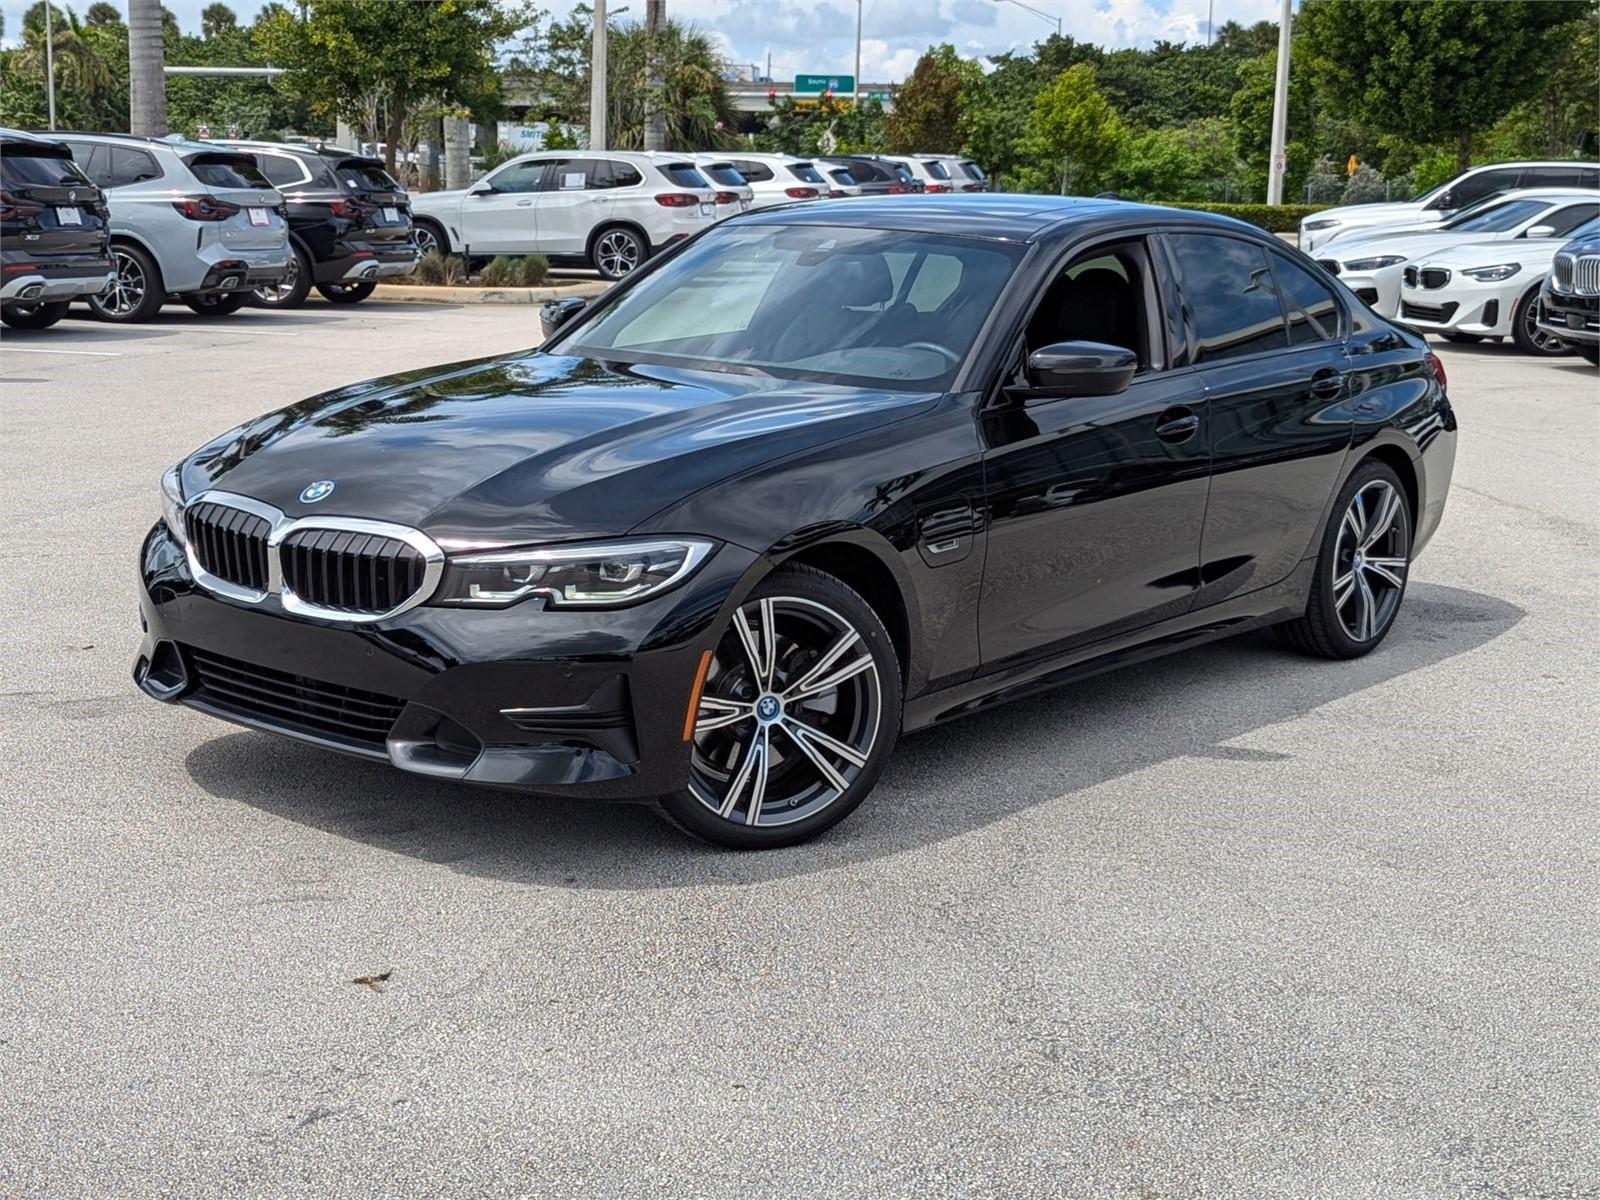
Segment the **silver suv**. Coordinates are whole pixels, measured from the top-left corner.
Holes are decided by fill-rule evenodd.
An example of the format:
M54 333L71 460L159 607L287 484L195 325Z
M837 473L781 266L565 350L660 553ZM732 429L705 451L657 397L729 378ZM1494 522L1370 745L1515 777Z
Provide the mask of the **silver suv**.
M97 316L112 322L148 321L168 299L178 299L202 315L225 315L242 307L255 287L280 282L292 265L283 199L261 172L252 156L237 150L173 136L159 139L123 134L68 133L55 135L70 147L78 164L103 191L110 215L111 249L117 273L115 284L88 302Z

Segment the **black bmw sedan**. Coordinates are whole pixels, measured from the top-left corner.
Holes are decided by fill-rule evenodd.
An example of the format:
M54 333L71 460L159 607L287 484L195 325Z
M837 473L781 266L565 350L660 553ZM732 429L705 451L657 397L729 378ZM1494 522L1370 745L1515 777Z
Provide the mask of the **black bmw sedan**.
M1398 618L1412 561L1441 521L1457 437L1443 369L1418 335L1378 317L1302 255L1260 231L1224 218L1112 201L954 195L907 206L848 200L756 212L721 223L643 268L563 323L539 350L403 374L329 392L250 422L192 453L162 478L164 513L141 547L143 640L134 678L154 698L437 778L604 799L654 800L691 833L735 848L800 842L839 821L868 795L899 735L1123 663L1268 625L1307 654L1348 659L1376 648Z

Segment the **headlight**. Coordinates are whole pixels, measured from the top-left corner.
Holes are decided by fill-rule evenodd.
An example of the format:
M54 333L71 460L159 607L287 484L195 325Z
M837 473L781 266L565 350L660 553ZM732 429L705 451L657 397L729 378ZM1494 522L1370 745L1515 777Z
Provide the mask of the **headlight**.
M449 558L444 577L433 603L464 606L503 607L537 595L555 608L626 606L666 590L688 577L712 552L713 543L696 539L656 539L510 549Z
M168 530L175 539L181 544L185 542L183 519L184 498L182 494L179 469L175 466L166 471L161 477L160 484L162 496L162 515Z
M1521 270L1521 264L1515 263L1463 269L1462 273L1480 282L1498 282L1511 278Z
M1309 219L1302 222L1301 229L1310 232L1336 227L1342 223L1337 219Z
M1343 270L1361 272L1378 270L1406 262L1405 256L1391 255L1384 255L1371 258L1354 260L1343 264Z

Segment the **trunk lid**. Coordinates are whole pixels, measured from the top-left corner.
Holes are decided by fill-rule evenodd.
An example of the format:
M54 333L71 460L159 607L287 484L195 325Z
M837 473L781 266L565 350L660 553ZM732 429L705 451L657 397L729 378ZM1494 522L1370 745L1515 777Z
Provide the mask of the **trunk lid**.
M44 142L21 144L8 141L0 146L0 189L6 196L0 203L0 227L8 249L20 250L34 258L47 259L53 256L79 257L105 253L107 226L101 192L75 164L66 146Z
M381 160L359 156L349 156L331 165L341 187L354 203L356 227L364 241L404 243L410 239L412 227L409 196L401 185L388 174Z
M238 250L270 250L285 245L287 237L283 198L261 172L253 157L245 153L219 150L189 155L184 161L199 182L214 199L236 207L240 210L213 224L222 246Z

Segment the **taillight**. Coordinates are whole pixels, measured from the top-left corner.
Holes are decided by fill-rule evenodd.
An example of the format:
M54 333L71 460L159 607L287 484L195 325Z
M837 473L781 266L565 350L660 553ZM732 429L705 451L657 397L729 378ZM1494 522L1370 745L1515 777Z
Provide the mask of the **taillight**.
M785 193L788 197L796 199L812 199L817 198L818 193L817 189L809 187L789 187L785 189Z
M935 183L928 183L925 189L927 194L933 194L944 193L950 190L946 185Z
M887 194L904 194L908 191L907 187L899 183L892 183L887 190Z
M1447 377L1443 363L1436 354L1429 352L1426 357L1428 365L1442 390L1447 388Z
M6 191L0 191L0 220L23 220L40 214L45 207L35 202L21 199Z
M718 205L733 204L738 203L739 198L737 194L732 192L721 191L716 194L715 201Z
M698 195L680 192L678 193L665 193L657 194L654 198L657 203L665 207L683 208L695 206L699 201Z
M173 207L184 217L191 220L212 222L225 220L241 212L241 207L208 195L182 197L171 202Z
M829 190L829 198L845 198L848 194L842 190L834 189Z

